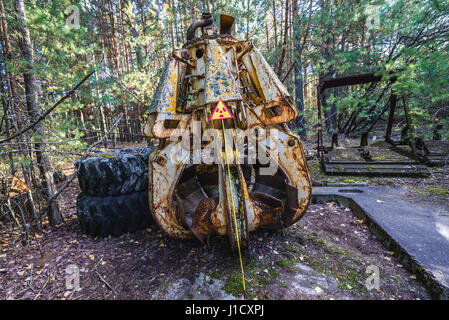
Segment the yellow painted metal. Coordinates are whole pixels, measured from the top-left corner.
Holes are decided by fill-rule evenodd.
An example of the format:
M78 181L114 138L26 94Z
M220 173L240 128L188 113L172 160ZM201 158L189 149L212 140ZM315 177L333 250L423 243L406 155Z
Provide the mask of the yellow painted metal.
M183 48L174 52L166 68L150 107L149 115L143 132L150 137L167 138L150 158L149 189L150 210L156 222L170 236L183 239L196 237L201 241L213 234L230 236L232 248L245 247L248 240L248 233L262 227L287 227L300 219L306 210L311 196L311 180L300 138L289 131L285 124L298 115L288 92L262 55L250 42L237 40L229 34L216 35L213 29L208 27L205 34L186 43ZM180 145L180 137L184 129L191 130L194 126L194 120L198 121L201 131L214 128L221 131L226 123L230 136L223 136L227 141L236 143L236 132L240 129L259 129L271 130L274 134L274 141L256 137L258 147L278 169L269 176L262 176L260 167L252 165L250 181L248 177L248 170L237 164L238 152L235 148L226 146L224 150L220 149L220 157L224 156L224 164L191 165L184 154L184 163L174 162L172 156ZM209 121L212 111L220 99L227 104L234 117L219 125L221 121ZM218 134L213 142L203 143L203 148L222 141ZM281 189L275 192L269 191L276 187ZM239 221L244 221L244 225L238 225Z
M215 39L209 39L206 48L206 71L204 88L205 94L205 105L211 104L216 105L221 99L223 102L236 101L241 101L242 99L236 81L233 76L225 53L223 49Z

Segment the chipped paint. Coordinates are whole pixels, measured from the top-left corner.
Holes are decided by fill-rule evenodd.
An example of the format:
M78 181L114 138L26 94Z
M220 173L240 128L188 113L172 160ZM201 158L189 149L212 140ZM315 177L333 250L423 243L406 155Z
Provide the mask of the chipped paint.
M286 89L259 51L250 42L237 40L229 34L218 35L211 25L202 36L188 41L181 50L175 51L166 67L149 109L149 115L143 131L147 136L161 138L180 136L183 129L192 129L192 120L200 120L202 130L213 128L221 130L221 122L209 121L212 110L220 99L230 107L235 118L226 120L226 126L231 134L225 139L237 143L236 129L261 128L275 131L275 140L256 138L259 148L278 169L272 176L263 176L259 165L245 166L236 164L237 150L226 150L230 157L224 161L230 165L230 173L223 164L189 165L173 161L170 157L171 153L181 142L173 140L163 140L158 150L150 156L149 194L150 208L156 223L170 236L181 239L196 238L202 242L210 235L229 236L231 249L236 249L237 239L245 248L248 244L249 233L261 227L276 228L285 228L299 220L307 209L311 195L311 179L300 138L289 131L285 124L297 117L297 111ZM237 231L233 220L232 202L236 208Z

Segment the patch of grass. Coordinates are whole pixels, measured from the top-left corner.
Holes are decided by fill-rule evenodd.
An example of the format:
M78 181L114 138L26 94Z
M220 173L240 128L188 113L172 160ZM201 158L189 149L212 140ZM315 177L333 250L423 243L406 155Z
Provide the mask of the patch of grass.
M284 260L279 260L274 263L284 269L288 270L292 267L293 263L292 261Z
M372 160L375 161L379 161L384 160L388 157L384 156L376 156L378 157L373 157Z
M258 277L258 281L257 279L259 285L263 286L265 289L267 286L269 281L268 279L264 277L260 277L259 279Z
M272 269L268 269L268 272L270 276L274 279L279 279L280 277L280 275L276 270Z
M308 162L308 166L312 176L314 176L321 173L321 169L319 161L316 161L312 162Z
M229 294L231 294L237 297L238 296L244 293L242 282L242 276L240 272L232 272L226 281L224 287L225 292ZM245 280L245 284L247 291L248 289L250 284Z
M215 279L220 280L221 280L220 272L216 271L214 271L210 273L210 276Z
M449 190L444 188L439 187L434 185L431 185L426 187L425 192L426 194L431 195L444 196L448 196L449 194Z
M362 292L366 292L367 290L365 286L359 281L358 276L359 278L359 273L355 271L351 271L345 274L339 274L335 276L339 281L339 285L338 283L337 287L342 290L350 290L355 289Z
M232 270L227 278L222 274L229 274L225 270L227 269L215 271L211 273L211 277L224 281L225 277L224 291L228 293L233 295L237 297L238 296L243 293L242 275L240 269L240 263L235 263L229 268ZM246 298L251 300L254 296L252 290L256 283L262 285L266 282L262 279L265 277L259 277L257 273L260 267L257 262L245 259L244 263L245 267L245 276Z
M285 283L281 283L281 287L284 288L288 288L288 284Z
M360 267L364 265L363 258L351 250L346 249L334 244L322 234L318 234L317 237L313 236L314 243L319 250L315 255L304 255L304 263L309 266L317 272L336 278L339 282L338 287L342 290L355 290L359 292L366 292L366 288L364 284L364 273L360 271Z
M329 253L341 255L345 255L346 251L346 250L341 248L337 246L329 246L327 249L327 250Z
M290 252L294 252L296 251L294 247L295 246L293 246L290 244L285 244L284 248L285 250Z
M111 158L117 155L116 154L115 152L105 152L107 153L102 153L98 156L100 156L104 158Z

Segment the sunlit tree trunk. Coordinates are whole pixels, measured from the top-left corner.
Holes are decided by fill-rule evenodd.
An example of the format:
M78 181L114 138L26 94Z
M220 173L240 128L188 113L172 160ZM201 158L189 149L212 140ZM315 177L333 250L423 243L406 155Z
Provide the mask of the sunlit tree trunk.
M299 114L295 121L299 130L299 134L304 140L306 137L305 120L303 115L304 111L303 83L302 73L303 72L301 56L299 56L296 62L294 67L295 85L295 104ZM301 24L300 17L298 13L298 4L299 0L293 0L293 14L295 18L293 34L294 34L294 47L297 54L301 55L301 38L300 36L301 32L300 28ZM296 59L296 57L293 58Z
M39 115L38 102L38 95L34 73L34 56L29 31L27 25L27 20L23 0L14 0L14 6L17 16L17 24L20 36L19 39L21 53L23 58L26 62L26 68L24 72L24 76L26 100L27 109L31 117L31 121L35 121ZM53 176L53 173L47 153L43 151L45 144L45 131L39 122L33 129L36 134L35 139L35 150L37 162L44 189L46 190L47 199L51 198L57 191ZM52 201L48 203L47 212L49 220L51 225L60 224L63 220L57 202Z

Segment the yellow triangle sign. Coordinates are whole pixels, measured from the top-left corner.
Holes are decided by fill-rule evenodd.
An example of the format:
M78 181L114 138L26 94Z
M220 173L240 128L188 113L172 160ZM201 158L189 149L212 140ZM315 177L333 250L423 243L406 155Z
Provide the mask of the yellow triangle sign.
M30 189L28 185L15 176L13 176L13 177L10 190L7 196L8 198L9 199L10 199L22 193L29 191Z
M209 117L209 121L220 120L226 119L230 119L234 118L232 114L221 99L220 99L215 108L210 118Z

